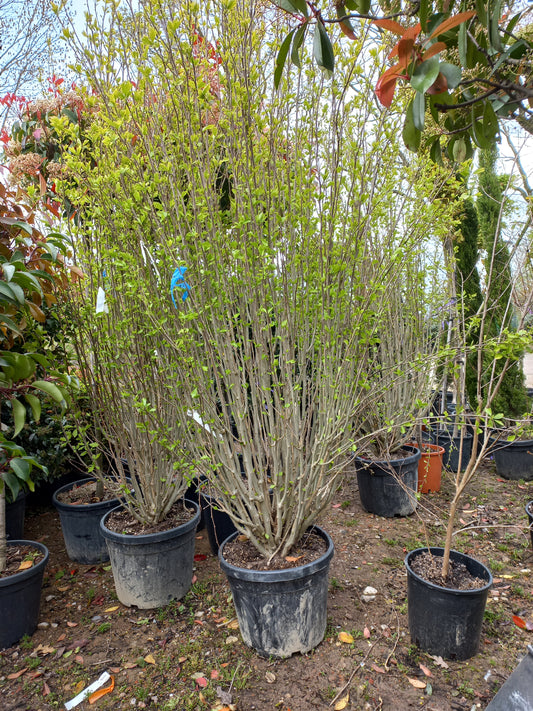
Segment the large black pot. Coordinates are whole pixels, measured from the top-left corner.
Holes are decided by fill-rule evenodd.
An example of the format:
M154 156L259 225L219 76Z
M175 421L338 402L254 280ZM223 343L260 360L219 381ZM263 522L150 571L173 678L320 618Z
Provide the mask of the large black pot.
M250 570L231 565L224 558L224 548L238 533L233 534L219 549L219 563L229 582L243 641L264 657L286 658L297 652L306 653L319 644L324 637L327 619L328 572L334 549L333 542L327 533L315 525L312 530L327 542L327 550L320 558L308 564L284 570Z
M19 540L24 538L24 525L25 513L26 495L24 491L20 491L15 500L10 502L6 502L5 512L6 518L6 535L8 540L18 539Z
M475 655L479 647L483 618L488 592L492 584L492 576L488 568L475 559L456 551L451 551L450 559L463 563L472 575L486 581L482 588L471 590L459 590L440 586L423 579L412 570L411 563L417 556L429 549L420 548L408 553L404 561L407 572L408 585L407 592L409 630L412 642L425 652L454 660L465 660ZM442 557L444 548L429 548L432 555Z
M403 449L411 453L407 457L388 461L370 460L365 458L355 457L355 462L361 503L366 511L385 517L405 516L414 512L417 505L418 473L418 464L421 454L418 448L406 445Z
M531 711L533 708L533 646L529 644L527 653L523 658L518 666L503 685L494 698L486 708L486 711Z
M433 433L434 443L444 448L445 452L443 456L443 467L453 472L459 472L459 457L461 453L460 471L465 470L471 457L472 450L473 436L471 433L465 430L462 436L459 434L454 436L452 431L445 429L436 429ZM461 449L461 438L462 440L462 452Z
M57 498L61 493L69 491L75 487L96 481L94 479L88 478L67 484L56 491L53 496L53 503L59 514L63 536L67 553L71 560L83 564L95 565L110 560L105 540L101 533L100 526L100 520L108 512L119 504L119 500L115 498L96 503L82 504L71 504L62 502Z
M174 599L181 599L190 588L192 580L195 532L199 519L199 507L193 502L186 502L190 507L194 507L195 515L187 522L171 529L155 533L135 535L117 533L107 528L106 522L112 511L107 513L100 522L101 533L107 542L117 596L121 603L127 606L135 605L143 609L151 609L164 606ZM120 510L120 506L115 509Z
M38 622L43 575L49 556L48 548L38 542L21 540L12 540L7 542L8 547L15 546L31 546L44 554L44 558L31 568L16 573L8 577L0 578L0 648L6 648L12 646L25 635L31 635L35 630Z
M533 480L533 440L515 440L511 442L501 439L491 438L490 442L497 473L501 477L512 480L518 480L522 479L528 481Z

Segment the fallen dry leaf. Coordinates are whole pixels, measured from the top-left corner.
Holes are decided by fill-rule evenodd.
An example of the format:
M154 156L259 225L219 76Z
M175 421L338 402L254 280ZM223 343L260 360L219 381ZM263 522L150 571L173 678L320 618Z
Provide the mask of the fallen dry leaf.
M67 621L67 626L71 628L77 627L78 625L78 623L77 622Z
M12 680L18 678L27 671L27 667L22 669L17 672L12 673L8 675L7 674L7 678Z
M119 607L118 605L107 608L107 609L104 610L105 613L113 612L119 609Z
M25 560L20 563L18 570L26 570L33 567L33 561L31 560Z
M368 627L365 626L363 633L364 637L367 639L369 639L371 635L371 633Z
M429 655L434 661L436 665L441 667L445 669L449 669L449 665L443 660L442 656L438 655Z
M74 659L75 659L76 662L82 665L84 664L84 660L82 656L80 655L76 655Z
M341 711L346 708L349 702L349 694L346 694L345 696L338 701L337 702L334 707L335 711Z
M133 662L125 662L123 665L124 669L132 669L137 667L137 664Z
M85 682L83 681L78 681L74 687L74 691L76 695L80 693L85 687Z
M210 673L210 678L214 680L219 678L219 671L215 669L212 669Z
M338 636L339 641L343 643L350 644L354 643L354 639L352 635L344 631L341 631Z
M432 673L429 668L424 665L421 663L420 662L419 666L425 676L429 677L433 676Z
M55 648L47 645L39 644L35 649L31 656L36 656L40 654L45 655L55 653Z
M202 688L206 688L208 685L208 681L205 677L201 676L195 679L196 687L196 689Z
M303 557L303 555L299 555L301 556L286 556L285 559L288 562L295 562L297 561Z
M227 627L230 629L239 629L239 624L237 619L234 619L227 624Z
M45 696L49 695L51 692L51 691L46 681L43 684L43 688L42 695Z
M425 689L426 687L426 682L418 679L410 678L408 676L408 680L410 684L414 687L418 689Z
M275 682L276 680L276 676L273 672L267 671L265 675L265 680L266 678L267 683L271 684Z
M377 664L373 663L372 662L371 667L372 669L378 673L386 674L386 670L385 669L378 666Z
M97 690L89 696L89 703L92 704L94 703L103 696L113 691L114 687L114 676L110 676L110 682L108 686Z
M156 663L156 662L152 654L151 653L144 657L144 660L146 663L155 665Z

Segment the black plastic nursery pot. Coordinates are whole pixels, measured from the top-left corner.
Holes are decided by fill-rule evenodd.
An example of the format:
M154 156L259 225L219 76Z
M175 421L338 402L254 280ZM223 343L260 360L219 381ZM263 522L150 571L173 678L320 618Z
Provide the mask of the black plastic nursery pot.
M489 570L477 560L457 551L451 551L450 559L464 564L470 574L487 582L482 588L470 590L461 590L439 586L423 579L412 570L411 563L417 556L429 549L420 548L408 553L404 561L407 572L408 587L407 592L409 630L412 642L424 652L453 660L462 660L469 659L477 653L480 641L484 613L488 592L492 584L492 576ZM432 555L442 557L444 548L429 548Z
M236 532L223 543L218 552L221 567L229 582L243 641L260 655L265 657L286 658L295 653L306 653L318 645L324 637L327 619L327 602L329 566L334 552L334 546L329 534L315 525L310 530L322 537L327 545L327 550L320 558L305 565L283 570L250 570L231 565L224 558L224 547L237 536Z
M381 461L355 457L355 461L360 498L364 509L368 512L384 517L405 516L414 512L417 506L418 472L418 463L422 453L416 447L405 445L403 449L411 453L407 457L388 461Z
M41 591L44 571L49 557L48 549L40 543L23 540L11 540L7 542L8 547L13 546L31 546L44 555L43 559L31 568L18 572L13 575L0 579L0 649L12 646L25 635L31 635L35 631L38 621L40 607Z
M216 500L212 497L204 493L200 493L200 505L202 509L205 525L211 550L214 555L217 555L220 547L223 542L237 530L228 514L218 508Z
M6 503L5 511L6 519L6 535L8 540L20 539L24 539L24 524L25 514L26 496L25 492L20 491L18 495L14 501Z
M529 644L527 653L523 658L520 663L500 689L494 698L486 708L486 711L531 711L533 708L533 646Z
M532 545L533 547L533 500L527 503L525 509L525 510L528 517L531 540Z
M100 521L103 516L119 504L119 500L115 498L96 503L82 504L73 504L61 502L58 497L61 493L69 491L75 487L96 481L92 477L63 485L53 494L53 503L59 514L63 536L68 557L73 561L83 564L92 565L108 561L109 556L105 540L100 530Z
M533 480L533 440L515 440L511 442L495 438L491 438L490 441L497 474L504 478L512 480L518 480L522 479L528 481Z
M473 439L473 435L467 431L463 432L462 439L460 434L455 436L450 432L445 429L439 429L434 431L433 435L435 444L443 447L445 451L443 457L443 467L453 472L459 472L459 456L461 455L460 467L461 471L465 470L471 457ZM463 440L461 452L461 439Z
M187 505L195 510L194 516L187 522L171 529L157 533L134 535L118 533L107 528L106 521L114 510L121 510L121 506L107 513L100 522L101 532L107 543L117 596L121 603L129 607L134 605L142 609L152 609L164 606L174 599L181 599L188 591L192 583L195 534L200 515L198 505L188 500Z

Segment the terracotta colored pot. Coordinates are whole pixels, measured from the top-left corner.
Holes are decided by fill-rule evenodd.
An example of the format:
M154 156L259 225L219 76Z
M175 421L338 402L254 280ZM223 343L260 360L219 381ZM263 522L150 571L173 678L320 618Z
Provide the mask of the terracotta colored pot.
M422 493L437 492L440 490L444 448L438 445L423 443L421 449L422 454L418 464L418 491Z

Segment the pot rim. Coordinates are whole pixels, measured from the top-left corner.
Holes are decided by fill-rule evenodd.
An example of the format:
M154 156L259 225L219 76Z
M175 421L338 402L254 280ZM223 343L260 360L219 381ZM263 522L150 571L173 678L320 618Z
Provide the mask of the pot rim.
M399 466L403 464L410 464L420 459L421 453L420 449L414 445L406 444L401 448L413 451L409 456L403 458L391 459L375 459L354 455L354 460L361 463L364 469L370 468L373 465L377 465L378 467L385 468L389 466Z
M49 549L43 544L36 541L25 539L16 539L14 540L7 540L7 546L21 545L29 545L39 550L44 554L44 558L35 565L28 569L22 571L18 571L13 574L3 578L0 578L0 588L7 587L11 584L18 583L27 579L38 575L43 571L49 559Z
M222 569L226 575L243 580L267 583L274 583L298 579L312 575L324 568L328 566L334 553L334 545L333 541L328 533L318 525L314 524L309 527L306 532L316 532L327 544L327 549L319 558L302 565L291 568L271 570L252 570L235 566L224 559L223 555L224 547L237 536L242 534L238 531L232 534L220 545L218 553L219 563Z
M531 518L530 526L530 528L533 523L533 500L530 500L525 506L525 511L527 515ZM531 510L529 510L530 508L531 506Z
M481 561L466 554L452 549L450 552L450 558L459 559L463 558L474 561L484 569L488 576L488 582L483 586L478 588L463 590L441 586L431 582L423 578L413 571L408 560L423 552L429 551L435 556L442 557L445 549L441 547L422 547L408 552L403 560L408 574L431 589L437 591L462 596L473 596L489 590L493 583L493 579L491 571Z
M66 510L71 511L75 509L86 509L93 506L95 510L99 507L107 507L114 502L119 502L119 498L117 497L98 502L93 502L81 504L73 504L60 501L57 497L58 494L71 490L76 486L78 486L97 481L96 477L87 477L66 484L57 489L52 496L53 505L59 510Z
M107 528L105 524L108 517L116 511L126 508L121 504L108 511L100 520L100 531L106 540L117 543L130 546L150 544L166 540L175 536L178 530L181 536L187 534L191 529L195 529L198 523L200 516L200 509L196 502L187 499L187 504L195 509L195 513L190 520L166 530L153 533L141 534L128 534L118 533Z

